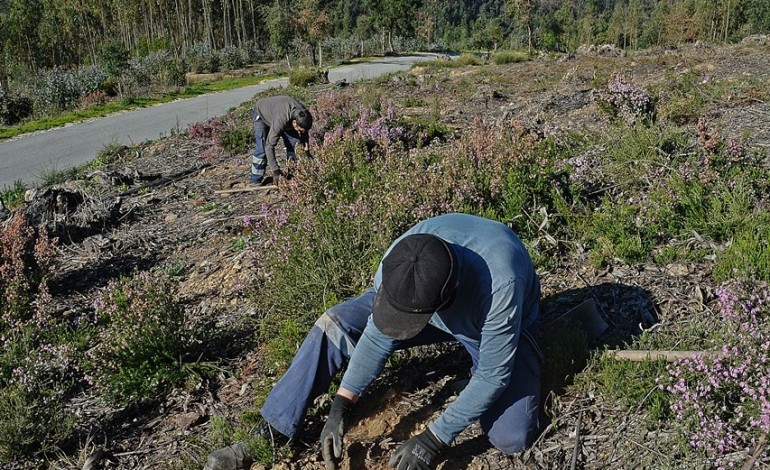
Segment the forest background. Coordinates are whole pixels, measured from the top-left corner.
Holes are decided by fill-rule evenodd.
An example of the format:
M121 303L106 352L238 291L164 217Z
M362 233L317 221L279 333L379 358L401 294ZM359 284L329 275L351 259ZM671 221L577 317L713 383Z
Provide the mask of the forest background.
M188 72L210 73L278 59L318 67L327 62L408 50L440 51L517 49L570 52L585 44L610 44L630 50L698 41L734 42L748 35L770 30L770 3L763 0L505 0L438 1L434 0L155 0L1 0L0 5L0 126L105 103L116 97L131 99L187 85Z

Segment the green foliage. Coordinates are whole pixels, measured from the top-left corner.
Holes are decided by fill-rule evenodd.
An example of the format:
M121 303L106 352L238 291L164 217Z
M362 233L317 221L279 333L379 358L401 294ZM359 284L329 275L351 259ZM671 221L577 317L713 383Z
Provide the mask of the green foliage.
M768 240L770 240L770 216L765 212L761 212L751 217L747 217L744 223L734 232L730 238L731 243L725 250L718 255L714 269L714 276L716 280L725 281L735 277L746 278L753 277L765 281L770 281L770 249L768 249Z
M115 77L128 67L129 51L119 39L113 38L102 43L97 54L99 64L108 76Z
M62 69L57 67L48 71L44 71L39 84L36 88L34 108L35 107L36 114L57 113L72 108L80 96L80 90L76 73L72 71Z
M529 60L529 54L526 52L511 50L501 50L496 52L493 56L493 62L497 65L501 65L521 62Z
M501 179L498 216L502 220L509 222L514 230L527 240L537 238L543 225L544 214L558 214L564 206L566 201L570 196L565 174L559 167L559 150L553 141L548 139L538 142L518 142L520 159L515 164L507 168ZM549 232L554 235L562 232L565 227L560 225L563 219L556 217L548 227ZM512 147L518 144L513 142Z
M191 71L195 73L210 73L217 72L220 68L220 58L217 52L211 48L207 42L198 42L193 45L188 52L187 59Z
M650 361L637 361L619 360L606 353L593 358L590 367L576 380L576 384L583 389L597 389L603 395L617 400L624 406L632 410L645 410L652 425L670 416L670 397L659 385L659 379L667 375L667 364L664 360Z
M40 186L49 186L63 183L75 178L79 172L77 168L60 169L58 168L51 168L44 171L40 178Z
M121 153L126 147L116 142L110 142L112 143L105 144L90 163L89 166L95 169L107 164L115 163L120 157Z
M31 116L33 112L33 100L27 96L17 93L7 93L0 87L0 124L5 125L14 125Z
M657 113L659 119L681 125L696 120L704 109L707 99L701 88L702 74L694 71L688 71L687 73L677 74L668 73L657 91L658 98Z
M633 83L621 75L616 73L610 79L605 86L595 92L595 96L601 106L614 117L622 120L632 126L638 123L649 125L655 121L655 101L650 93L644 88Z
M194 372L183 363L183 356L192 344L191 331L185 320L184 313L174 300L174 285L168 278L143 272L131 278L122 278L109 284L100 294L95 304L98 325L102 327L100 334L100 344L91 352L89 367L98 388L106 402L125 405L156 400L174 386L181 385Z
M649 254L653 246L647 232L635 223L638 209L635 205L624 203L615 203L606 197L599 208L585 218L578 231L590 247L591 258L596 266L602 266L614 258L618 258L629 263L638 262Z
M29 187L20 180L16 180L12 187L3 189L0 193L0 198L7 209L12 210L22 207L24 203L24 196Z
M227 128L223 133L221 138L223 147L225 151L237 154L241 154L249 150L254 145L254 133L250 126L244 125L235 125Z
M280 326L275 336L268 342L267 346L269 358L268 363L277 364L282 370L286 369L296 353L305 335L306 329L293 319L287 319Z
M74 428L74 417L64 407L64 399L55 389L38 387L39 384L34 384L36 388L13 385L0 388L0 443L0 461L8 462L17 459L26 459L39 453L51 452L67 438L71 435Z
M66 399L76 380L73 373L77 371L75 350L65 342L58 342L52 318L48 315L47 308L50 299L47 288L47 281L54 268L53 245L44 229L36 230L29 226L22 212L16 212L10 222L0 233L0 417L0 460L28 457L40 452L49 452L71 434L74 420L65 407Z
M481 60L476 55L468 54L462 54L454 61L460 66L475 66L481 64Z
M302 87L306 87L313 84L323 83L323 76L322 72L314 68L302 67L296 67L289 72L289 83L291 86Z

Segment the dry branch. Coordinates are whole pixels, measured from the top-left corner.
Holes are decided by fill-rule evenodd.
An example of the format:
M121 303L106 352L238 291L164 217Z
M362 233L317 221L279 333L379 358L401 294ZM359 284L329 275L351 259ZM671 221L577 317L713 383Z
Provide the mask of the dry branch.
M656 350L649 351L639 350L609 350L604 353L614 359L636 361L641 361L664 360L668 362L674 362L681 359L690 358L701 356L715 357L722 354L718 351L678 351Z
M277 189L277 185L268 185L264 186L257 186L241 188L237 188L225 190L219 190L213 192L216 194L228 194L246 192L259 191L266 190Z

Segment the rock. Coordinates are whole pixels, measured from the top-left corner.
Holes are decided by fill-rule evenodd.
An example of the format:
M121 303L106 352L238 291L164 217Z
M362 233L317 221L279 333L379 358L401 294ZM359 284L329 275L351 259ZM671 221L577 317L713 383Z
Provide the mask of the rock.
M202 415L200 413L192 411L193 412L182 413L171 418L171 424L175 429L180 430L187 430L200 423L202 419Z

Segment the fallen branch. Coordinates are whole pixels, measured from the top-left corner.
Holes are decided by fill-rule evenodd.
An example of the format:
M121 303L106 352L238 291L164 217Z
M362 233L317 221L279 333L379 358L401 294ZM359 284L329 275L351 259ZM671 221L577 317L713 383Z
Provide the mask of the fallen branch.
M180 180L211 166L210 164L205 164L187 169L166 177L161 177L150 182L123 192L118 195L119 197L123 197L135 194L150 188L154 188L164 186Z
M604 353L614 359L636 361L645 361L664 360L668 362L674 362L681 359L690 358L694 358L699 356L716 357L722 354L720 351L679 351L657 350L648 351L638 350L609 350Z
M765 448L765 442L768 436L767 432L766 434L761 437L754 450L752 454L751 452L748 457L744 463L742 470L749 470L753 468L754 464L760 456Z
M244 192L248 192L275 189L279 188L275 185L268 185L264 186L256 186L230 189L226 190L219 190L213 192L216 194L228 194Z
M581 439L581 429L583 414L582 410L580 414L579 414L575 429L575 438L576 440L573 449L572 457L571 461L570 470L575 470L576 468L578 457L580 453Z

